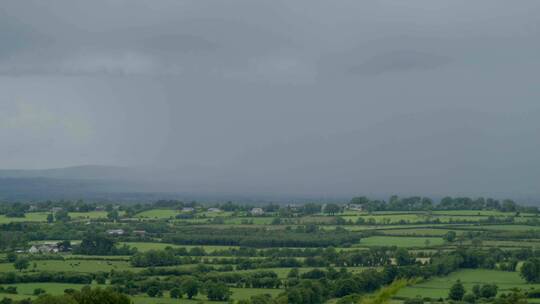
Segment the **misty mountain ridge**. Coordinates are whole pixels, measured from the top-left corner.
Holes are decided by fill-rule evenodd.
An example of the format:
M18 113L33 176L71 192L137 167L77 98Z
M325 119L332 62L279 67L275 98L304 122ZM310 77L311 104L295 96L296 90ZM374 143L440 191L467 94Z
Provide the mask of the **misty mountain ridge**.
M374 198L385 199L394 194L402 196L425 195L437 200L446 195L479 197L512 198L528 204L537 204L535 195L523 195L517 196L506 193L430 193L428 188L425 193L406 193L396 184L394 189L383 192L375 190L367 191L360 189L355 193L346 188L342 194L325 193L323 189L311 192L309 186L299 183L297 191L290 191L293 181L278 183L270 178L266 187L255 187L247 181L242 182L241 176L231 176L226 180L227 173L249 176L249 172L223 172L207 170L198 171L195 167L189 170L177 168L163 169L94 165L83 165L70 167L30 170L0 170L0 201L59 199L76 199L133 202L155 201L161 199L172 199L218 201L236 200L245 202L336 201L344 202L354 195L367 195ZM354 182L341 180L345 188L352 187ZM336 178L340 175L335 170L329 170L328 173ZM315 171L312 176L317 176Z
M173 168L165 169L95 165L83 165L70 167L28 170L16 169L6 169L0 170L0 201L20 201L28 200L32 201L66 199L72 200L83 199L93 201L135 202L150 202L161 199L202 200L212 202L220 202L231 200L254 203L271 202L285 202L292 199L302 201L308 198L312 201L340 201L342 197L301 196L276 193L226 190L224 185L217 187L215 175L206 168L198 167Z
M134 170L128 167L109 166L99 165L82 165L80 166L76 166L60 168L40 169L30 170L14 169L12 170L0 169L0 178L44 178L67 179L110 179L114 180L119 179L130 179Z

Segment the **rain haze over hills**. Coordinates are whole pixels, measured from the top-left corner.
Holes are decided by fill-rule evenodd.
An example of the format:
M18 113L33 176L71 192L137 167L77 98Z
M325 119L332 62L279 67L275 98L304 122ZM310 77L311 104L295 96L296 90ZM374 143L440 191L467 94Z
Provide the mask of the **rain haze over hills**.
M459 195L509 197L533 201L540 197L540 1L529 0L517 2L493 0L411 1L234 1L150 1L146 0L46 1L4 0L0 5L0 169L0 197L16 197L25 192L70 189L76 193L152 192L241 195L252 198L271 194L283 197L348 197L358 194L385 196L390 194ZM75 181L81 186L81 192L76 192Z

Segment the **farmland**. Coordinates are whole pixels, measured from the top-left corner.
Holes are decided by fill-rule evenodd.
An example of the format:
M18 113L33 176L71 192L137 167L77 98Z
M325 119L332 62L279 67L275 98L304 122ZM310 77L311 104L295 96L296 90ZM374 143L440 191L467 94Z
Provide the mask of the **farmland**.
M372 294L389 283L379 277L392 273L391 280L406 279L408 284L393 296L392 303L406 303L419 297L445 301L458 280L470 294L476 285L496 284L499 294L511 293L518 289L528 293L540 288L539 284L520 275L521 268L535 258L540 246L540 221L534 209L514 205L512 210L485 206L477 210L447 208L443 210L435 204L429 208L401 207L394 210L368 210L373 206L366 202L365 209L344 204L290 206L266 205L259 207L231 203L212 205L174 201L160 201L152 204L137 205L84 206L85 211L73 203L62 202L54 206L32 206L33 211L24 211L24 216L1 215L0 296L17 300L28 298L36 300L43 293L58 297L71 290L83 290L85 286L107 288L126 295L136 304L181 303L258 303L261 298L278 303L335 303L347 296ZM317 283L325 293L319 295L320 300L310 302L304 299L295 302L288 297ZM195 291L190 300L186 297L190 285ZM360 286L347 280L369 284ZM184 296L180 299L174 295L179 292ZM218 290L221 294L213 295L212 290ZM403 204L412 200L406 197Z
M446 297L448 293L448 289L459 279L463 284L466 290L471 291L474 285L485 284L487 279L491 283L496 283L501 291L509 291L515 288L525 289L539 288L540 284L526 284L517 272L506 272L494 270L476 270L461 270L444 277L436 278L405 288L398 293L398 297L413 298L419 296L424 297L428 297L436 299Z
M440 246L444 244L444 240L442 238L432 237L406 237L384 236L374 236L365 238L360 241L359 246L375 247L392 246L408 248L424 247L428 247L428 248Z

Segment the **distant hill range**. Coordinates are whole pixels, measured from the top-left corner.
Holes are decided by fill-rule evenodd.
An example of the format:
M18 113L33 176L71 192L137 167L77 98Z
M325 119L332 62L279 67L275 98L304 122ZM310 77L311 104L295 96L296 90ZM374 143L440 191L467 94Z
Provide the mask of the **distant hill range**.
M166 189L154 188L151 183L143 178L143 170L124 167L100 166L79 166L73 167L38 170L0 170L0 201L62 199L77 199L102 200L143 201L150 200L156 197L163 197L163 193L157 195L155 191L161 192Z
M82 179L86 180L91 179L110 179L114 180L127 179L132 179L136 170L128 167L101 166L93 165L88 165L86 166L79 166L60 168L37 170L0 170L0 178L43 178L66 179Z
M74 200L83 199L91 201L151 202L160 199L173 199L215 201L233 200L251 203L274 201L285 201L292 196L279 196L275 194L253 193L225 191L227 185L219 188L219 183L214 170L199 167L159 169L87 165L71 167L37 170L0 170L0 201L36 201L66 199Z

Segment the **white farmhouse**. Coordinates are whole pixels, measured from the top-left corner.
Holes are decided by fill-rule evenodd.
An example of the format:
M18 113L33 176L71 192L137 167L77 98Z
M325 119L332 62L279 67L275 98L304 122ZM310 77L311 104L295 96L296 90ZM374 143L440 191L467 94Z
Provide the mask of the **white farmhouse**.
M43 254L54 253L58 253L60 250L57 244L46 243L46 244L33 245L28 251L31 254L37 254L41 253Z
M258 208L259 207L255 208L252 208L250 212L251 215L255 216L259 216L264 214L264 210L262 208Z
M125 231L122 229L111 229L106 231L108 235L117 236L124 235Z

